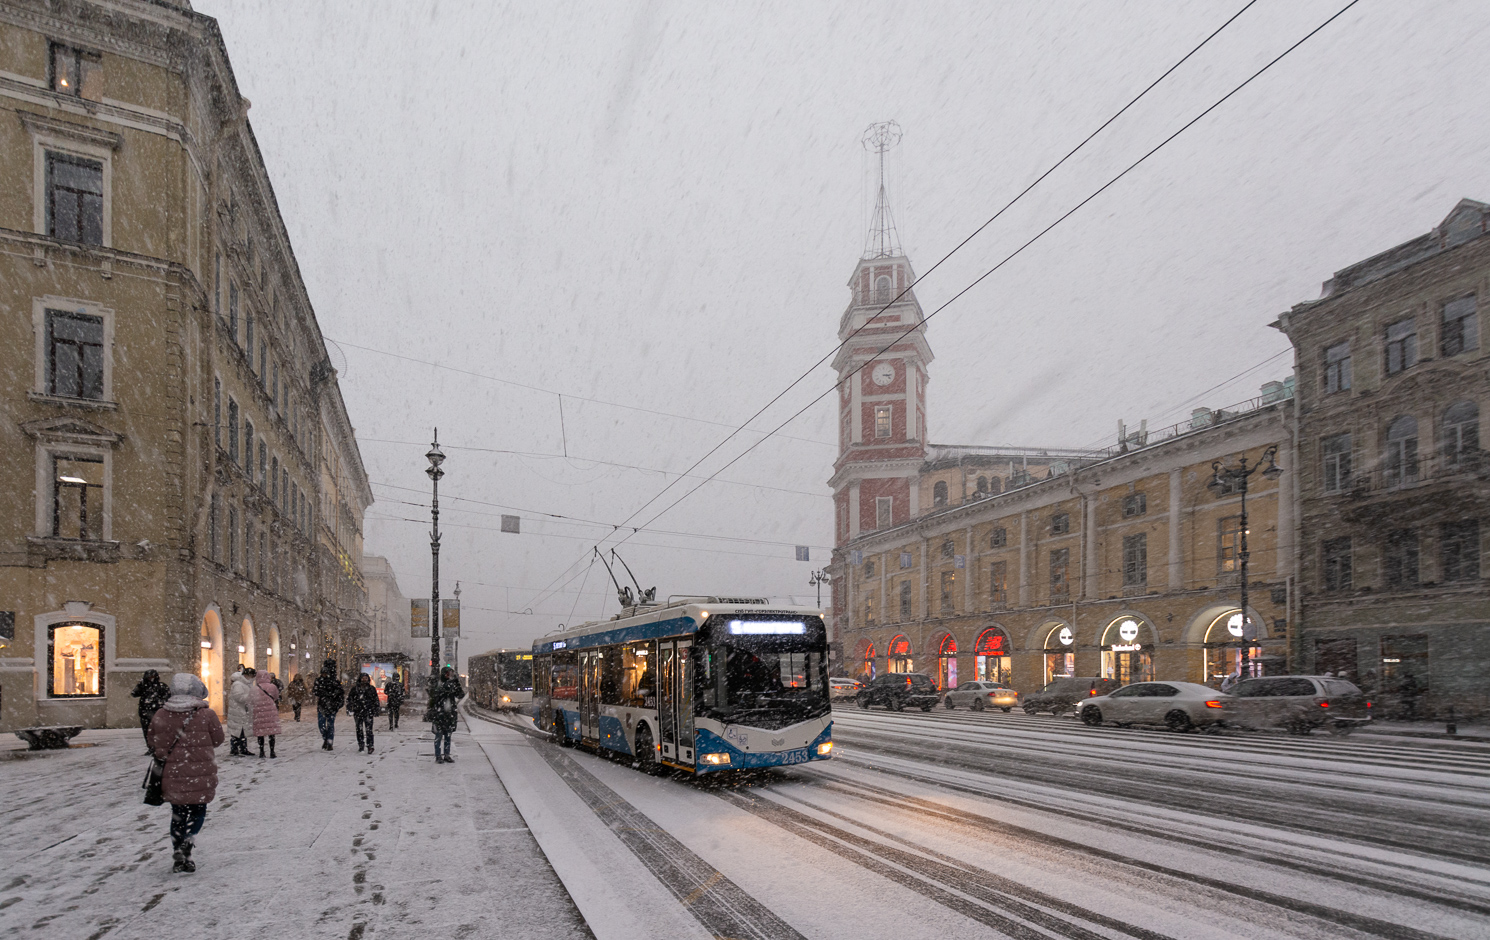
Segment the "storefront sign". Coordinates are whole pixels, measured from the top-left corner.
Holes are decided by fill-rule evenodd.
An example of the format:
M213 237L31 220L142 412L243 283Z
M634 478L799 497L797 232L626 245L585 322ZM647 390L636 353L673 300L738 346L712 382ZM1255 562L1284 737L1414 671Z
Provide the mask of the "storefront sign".
M1139 628L1137 622L1132 619L1126 619L1119 624L1119 634L1123 640L1132 643L1137 637Z
M1061 644L1065 646L1069 646L1073 644L1074 640L1074 636L1069 626L1061 628L1058 638Z
M1132 652L1139 652L1143 646L1139 643L1131 643L1127 644L1113 645L1110 649L1113 653Z
M1244 632L1243 619L1241 613L1231 615L1227 624L1228 633L1233 636L1239 638L1243 636Z

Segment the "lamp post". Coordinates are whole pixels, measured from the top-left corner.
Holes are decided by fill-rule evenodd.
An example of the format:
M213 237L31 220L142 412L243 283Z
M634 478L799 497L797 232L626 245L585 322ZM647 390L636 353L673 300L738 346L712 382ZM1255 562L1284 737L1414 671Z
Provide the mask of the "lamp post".
M817 590L817 606L821 609L821 588L823 584L830 582L831 577L826 568L813 571L809 578L809 586L815 586Z
M1275 480L1284 472L1275 462L1278 448L1276 444L1268 447L1260 458L1249 467L1247 457L1243 454L1235 467L1224 467L1220 460L1212 462L1213 478L1207 485L1217 497L1222 497L1238 491L1241 495L1239 560L1240 578L1241 634L1238 674L1239 678L1244 677L1248 669L1248 643L1252 638L1248 633L1249 616L1248 611L1248 569L1249 559L1246 499L1250 477L1260 469L1266 479Z
M439 549L440 537L438 527L438 483L444 474L441 465L446 457L438 447L438 432L436 427L431 448L426 455L430 465L425 471L432 481L432 530L431 534L432 566L432 589L430 607L431 647L430 662L430 684L432 689L438 677L438 664L440 656L439 643Z

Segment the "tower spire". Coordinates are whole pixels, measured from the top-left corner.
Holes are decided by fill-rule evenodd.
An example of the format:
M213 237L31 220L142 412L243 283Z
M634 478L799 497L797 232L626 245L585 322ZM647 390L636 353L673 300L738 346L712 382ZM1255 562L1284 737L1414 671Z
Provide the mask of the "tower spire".
M898 256L902 251L889 203L885 176L885 153L900 141L903 132L896 121L872 123L866 130L862 139L864 147L878 157L878 184L876 202L869 228L863 258L867 259Z

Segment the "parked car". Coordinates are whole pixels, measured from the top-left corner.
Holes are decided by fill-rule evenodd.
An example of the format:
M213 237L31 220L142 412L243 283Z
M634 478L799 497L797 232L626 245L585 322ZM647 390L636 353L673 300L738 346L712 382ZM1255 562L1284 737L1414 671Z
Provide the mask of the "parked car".
M1042 711L1058 716L1074 709L1076 704L1088 698L1106 694L1120 687L1121 683L1117 680L1094 677L1061 677L1054 679L1038 692L1023 697L1023 707L1025 712L1032 715Z
M853 699L863 687L863 683L855 679L844 677L830 677L830 700L842 700Z
M1230 697L1201 684L1174 681L1170 682L1143 682L1127 685L1107 694L1088 698L1077 705L1077 713L1086 724L1096 726L1106 722L1119 725L1136 724L1163 724L1173 731L1184 732L1196 727L1216 726L1223 720L1223 702Z
M878 676L856 695L856 701L860 708L867 709L873 705L880 705L899 712L907 706L918 707L927 712L938 702L940 695L930 677L919 673L891 673Z
M1328 727L1335 733L1346 733L1370 721L1372 704L1359 688L1347 680L1320 676L1273 676L1242 680L1230 689L1221 712L1226 724L1251 729L1285 729L1292 733L1305 735L1319 727Z
M983 681L970 681L961 684L944 694L944 705L949 710L963 705L975 711L982 711L988 707L1000 708L1006 713L1019 703L1019 693L1003 683Z

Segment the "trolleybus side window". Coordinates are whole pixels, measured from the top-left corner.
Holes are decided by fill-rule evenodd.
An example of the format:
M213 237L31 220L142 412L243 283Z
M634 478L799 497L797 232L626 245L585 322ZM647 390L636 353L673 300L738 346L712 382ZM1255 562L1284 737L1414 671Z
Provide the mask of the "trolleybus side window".
M556 651L553 658L552 675L552 697L560 699L578 699L579 669L576 651Z
M623 647L621 661L621 704L632 707L655 708L656 694L656 676L651 661L653 657L650 643L637 643Z

